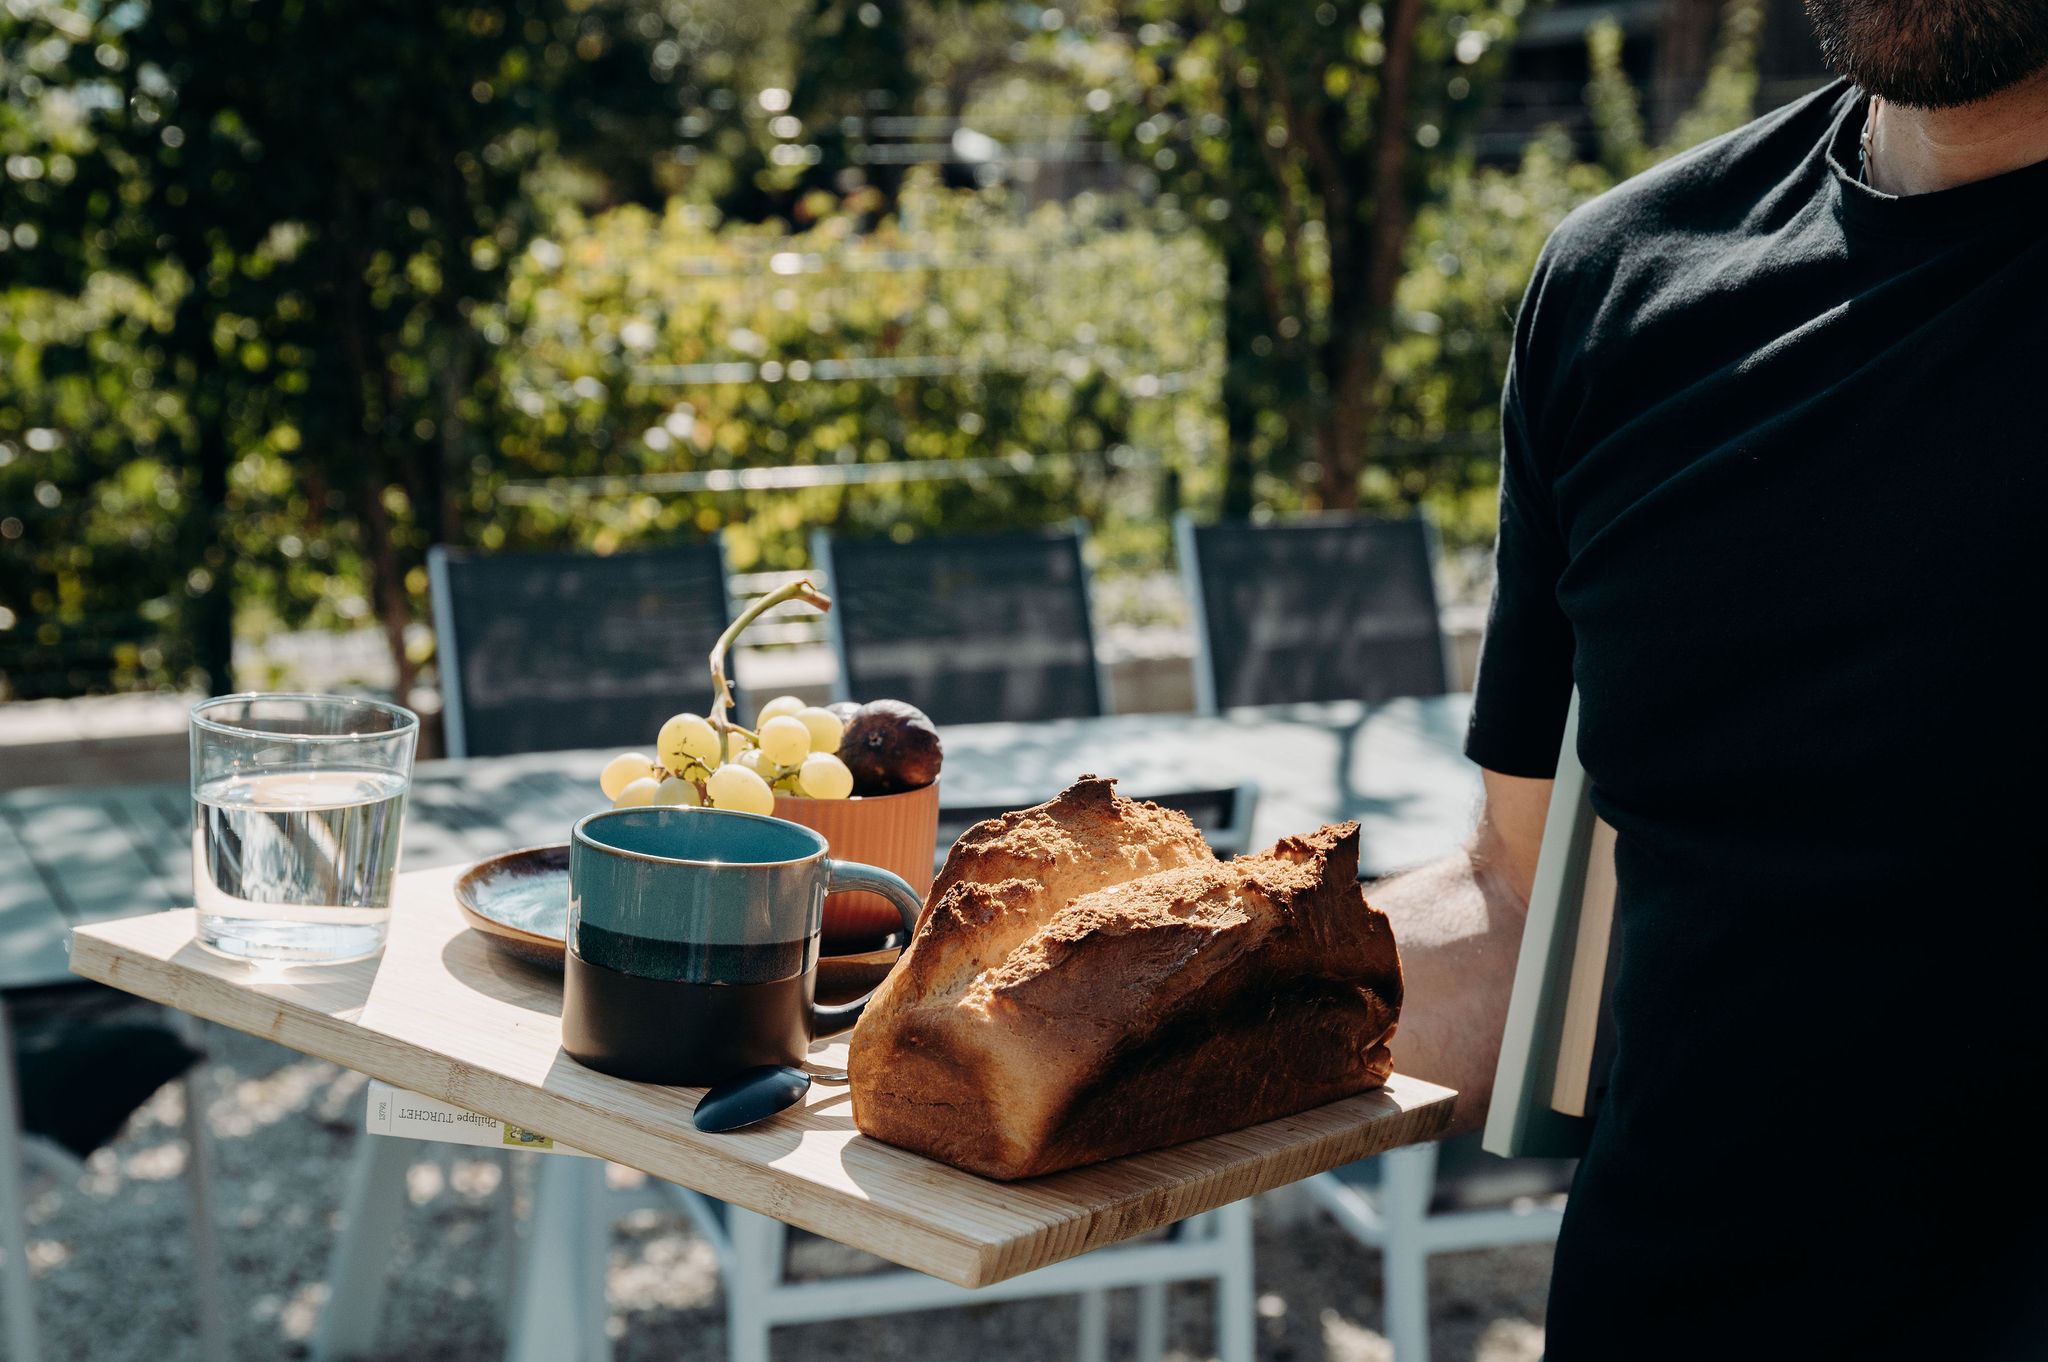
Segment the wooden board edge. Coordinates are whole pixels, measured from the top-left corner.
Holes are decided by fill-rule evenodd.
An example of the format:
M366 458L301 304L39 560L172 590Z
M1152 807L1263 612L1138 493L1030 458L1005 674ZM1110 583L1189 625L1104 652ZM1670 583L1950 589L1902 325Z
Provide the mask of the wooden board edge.
M1091 1210L1070 1210L1047 1199L1034 1208L1040 1225L999 1244L946 1230L841 1192L823 1190L792 1198L791 1184L751 1161L722 1159L712 1150L666 1142L649 1158L646 1140L666 1138L617 1113L449 1059L423 1056L418 1049L330 1015L239 986L232 981L158 957L141 956L100 934L116 922L74 929L71 968L76 974L424 1094L549 1134L563 1104L575 1105L588 1124L574 1144L590 1153L690 1187L716 1181L714 1196L966 1288L990 1285L1383 1151L1439 1137L1452 1118L1455 1092L1398 1075L1389 1084L1400 1111L1303 1143L1280 1157L1246 1146L1243 1157L1201 1168L1165 1190L1130 1194ZM1246 1130L1193 1143L1244 1141ZM1029 1182L1014 1185L1028 1198Z
M591 1124L573 1143L590 1153L690 1187L703 1183L715 1169L718 1198L879 1255L899 1264L962 1286L984 1285L982 1264L993 1246L971 1236L957 1235L868 1202L854 1213L854 1199L830 1192L792 1202L788 1183L743 1160L726 1161L710 1151L671 1145L684 1158L654 1159L621 1152L621 1146L652 1135L622 1115L448 1059L422 1057L417 1049L340 1019L261 994L210 974L156 958L141 961L93 930L110 922L73 929L72 973L227 1027L260 1037L389 1083L548 1134L561 1113L545 1104L574 1104ZM884 1220L900 1237L879 1248L874 1226Z
M1283 1155L1247 1153L1242 1160L1194 1173L1169 1191L1141 1218L1145 1223L1135 1229L1127 1226L1124 1212L1140 1202L1152 1201L1158 1194L1150 1193L1101 1208L1078 1221L1079 1239L1070 1244L1063 1240L1028 1261L998 1263L990 1275L973 1284L985 1285L1124 1241L1132 1237L1405 1145L1440 1139L1453 1119L1456 1092L1428 1085L1433 1091L1387 1116L1295 1146ZM1243 1130L1207 1138L1225 1144L1247 1136Z

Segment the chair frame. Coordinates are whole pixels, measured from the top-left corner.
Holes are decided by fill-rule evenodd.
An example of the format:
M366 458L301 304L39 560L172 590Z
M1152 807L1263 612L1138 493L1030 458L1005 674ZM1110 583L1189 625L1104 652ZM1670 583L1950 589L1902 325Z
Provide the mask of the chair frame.
M1195 653L1192 663L1196 714L1213 717L1219 713L1216 667L1200 570L1199 526L1192 513L1182 509L1174 515L1174 537L1184 593L1189 605ZM1434 517L1425 508L1417 507L1415 517L1422 526L1430 569L1431 607L1438 615L1437 638L1446 692L1455 688L1458 676L1456 650L1441 624L1442 607L1436 579L1441 560L1441 536ZM1295 518L1278 523L1278 527L1339 522L1353 518L1339 514Z
M35 1319L32 1275L26 1258L27 1238L24 1216L26 1207L22 1174L23 1139L12 1029L4 997L0 997L0 1251L6 1255L0 1266L0 1304L4 1304L9 1357L25 1362L37 1362L40 1356L39 1337Z
M447 546L439 543L429 546L426 562L436 645L436 665L442 704L443 743L445 755L452 759L468 756L465 708L460 677L460 650L454 622L453 593L449 573L450 554Z
M964 1306L1051 1295L1079 1295L1078 1362L1108 1362L1108 1290L1137 1288L1136 1362L1161 1362L1167 1330L1166 1284L1191 1280L1216 1280L1217 1354L1221 1362L1253 1362L1255 1328L1251 1202L1241 1201L1183 1222L1170 1241L1105 1248L985 1287L966 1289L908 1269L801 1283L784 1279L787 1226L769 1217L722 1202L723 1217L709 1198L682 1186L650 1179L649 1188L687 1216L715 1250L726 1290L728 1362L771 1362L771 1331L780 1325ZM506 1362L608 1362L602 1271L561 1272L561 1250L579 1264L601 1263L616 1196L605 1185L603 1161L535 1154L542 1161L508 1336ZM543 1243L557 1251L532 1251Z
M23 1167L31 1146L23 1131L13 1033L5 997L0 995L0 1250L6 1257L0 1268L0 1307L4 1307L7 1356L13 1362L38 1362L43 1355L34 1304L33 1276L28 1262ZM183 1175L188 1195L197 1340L204 1358L228 1358L226 1317L221 1296L222 1269L214 1205L215 1159L197 1081L207 1065L203 1057L176 1080L184 1095L182 1130L188 1161ZM201 1024L197 1018L172 1010L169 1014L181 1037L196 1049L201 1048ZM51 1155L54 1160L70 1162L68 1151Z
M820 1282L790 1283L782 1275L787 1228L771 1218L724 1203L722 1217L709 1198L678 1185L654 1184L689 1216L717 1253L726 1288L728 1355L732 1362L769 1362L771 1329L784 1324L1064 1294L1080 1295L1079 1362L1107 1362L1107 1290L1128 1285L1138 1288L1137 1359L1160 1362L1167 1333L1166 1283L1183 1280L1217 1280L1218 1353L1223 1362L1252 1362L1255 1329L1251 1208L1247 1201L1185 1221L1171 1241L1105 1249L984 1288L970 1291L908 1269ZM617 1201L605 1185L603 1161L539 1154L541 1160L532 1216L519 1246L507 1311L507 1362L606 1362L604 1251ZM387 1285L388 1248L405 1210L404 1170L428 1148L420 1140L364 1135L352 1169L346 1203L351 1210L329 1265L329 1297L310 1354L318 1362L365 1356L374 1350ZM438 643L445 668L458 668L447 553L429 554ZM1108 679L1096 651L1085 535L1078 521L1073 535L1082 608L1100 708L1110 713ZM449 754L458 757L467 751L458 683L444 687ZM1257 787L1238 787L1233 819L1239 840L1248 840ZM844 699L849 688L844 643L835 611L826 620L841 667L837 693ZM831 581L831 542L821 530L813 537L814 565Z
M1504 1207L1430 1214L1438 1156L1437 1143L1396 1148L1380 1156L1382 1182L1376 1199L1332 1173L1317 1174L1303 1184L1308 1194L1359 1242L1381 1250L1386 1333L1395 1362L1429 1362L1430 1348L1427 1263L1431 1254L1556 1241L1562 1221L1563 1209L1544 1203L1515 1203Z
M1213 717L1219 712L1213 655L1206 606L1206 596L1199 567L1198 527L1191 512L1182 509L1174 516L1174 535L1184 593L1189 605L1195 654L1192 660L1195 714Z
M1088 558L1090 539L1086 522L1078 518L1067 523L1066 536L1074 542L1081 618L1094 680L1096 714L1089 718L1115 714L1112 678L1097 646L1093 601L1094 585ZM836 608L826 615L826 628L836 666L832 692L833 701L853 701L850 668L841 612ZM837 574L831 535L823 527L813 529L810 541L812 564L826 579L825 590L836 594ZM992 541L1002 536L988 536Z

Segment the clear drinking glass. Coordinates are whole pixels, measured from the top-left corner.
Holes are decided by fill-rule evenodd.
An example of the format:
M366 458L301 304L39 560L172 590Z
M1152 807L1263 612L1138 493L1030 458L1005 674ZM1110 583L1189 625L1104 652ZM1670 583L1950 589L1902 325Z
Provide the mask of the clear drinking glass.
M194 884L200 944L236 958L326 964L368 957L382 948L386 935L405 795L409 787L418 726L417 715L396 705L349 697L281 694L240 694L204 701L191 711L192 791L195 805Z

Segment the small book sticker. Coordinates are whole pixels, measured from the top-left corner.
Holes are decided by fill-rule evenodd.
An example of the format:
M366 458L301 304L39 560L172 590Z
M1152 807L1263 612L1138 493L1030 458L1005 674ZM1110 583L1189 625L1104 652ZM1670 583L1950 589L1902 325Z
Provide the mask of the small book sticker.
M591 1156L545 1136L437 1099L400 1089L374 1079L370 1081L365 1124L370 1133L482 1147L503 1147L583 1157Z

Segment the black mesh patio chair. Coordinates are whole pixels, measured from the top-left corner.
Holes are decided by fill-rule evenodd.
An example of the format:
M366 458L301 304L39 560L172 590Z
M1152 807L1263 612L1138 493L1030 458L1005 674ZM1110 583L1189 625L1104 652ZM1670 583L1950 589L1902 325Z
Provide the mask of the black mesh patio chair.
M1252 823L1257 804L1258 786L1252 782L1232 787L1159 793L1137 788L1127 792L1132 799L1150 801L1186 814L1220 858L1226 859L1251 853ZM1020 806L1014 803L976 806L940 806L937 843L937 861L940 866L957 839L976 823L1000 817Z
M1235 522L1199 527L1184 512L1176 521L1177 543L1197 639L1195 685L1198 711L1209 715L1233 706L1352 699L1373 703L1400 696L1445 694L1451 671L1440 626L1433 570L1435 551L1433 530L1425 519L1373 520L1333 515L1265 525Z
M435 547L428 562L444 696L444 726L448 756L463 757L611 746L645 747L680 703L708 686L707 658L729 617L721 553L716 541L687 546L615 555L553 554L483 556Z
M840 663L839 699L895 698L915 704L939 724L1087 717L1110 713L1109 691L1095 658L1081 539L1079 534L835 542L819 531L813 538L813 560L828 576L835 605L826 620Z

